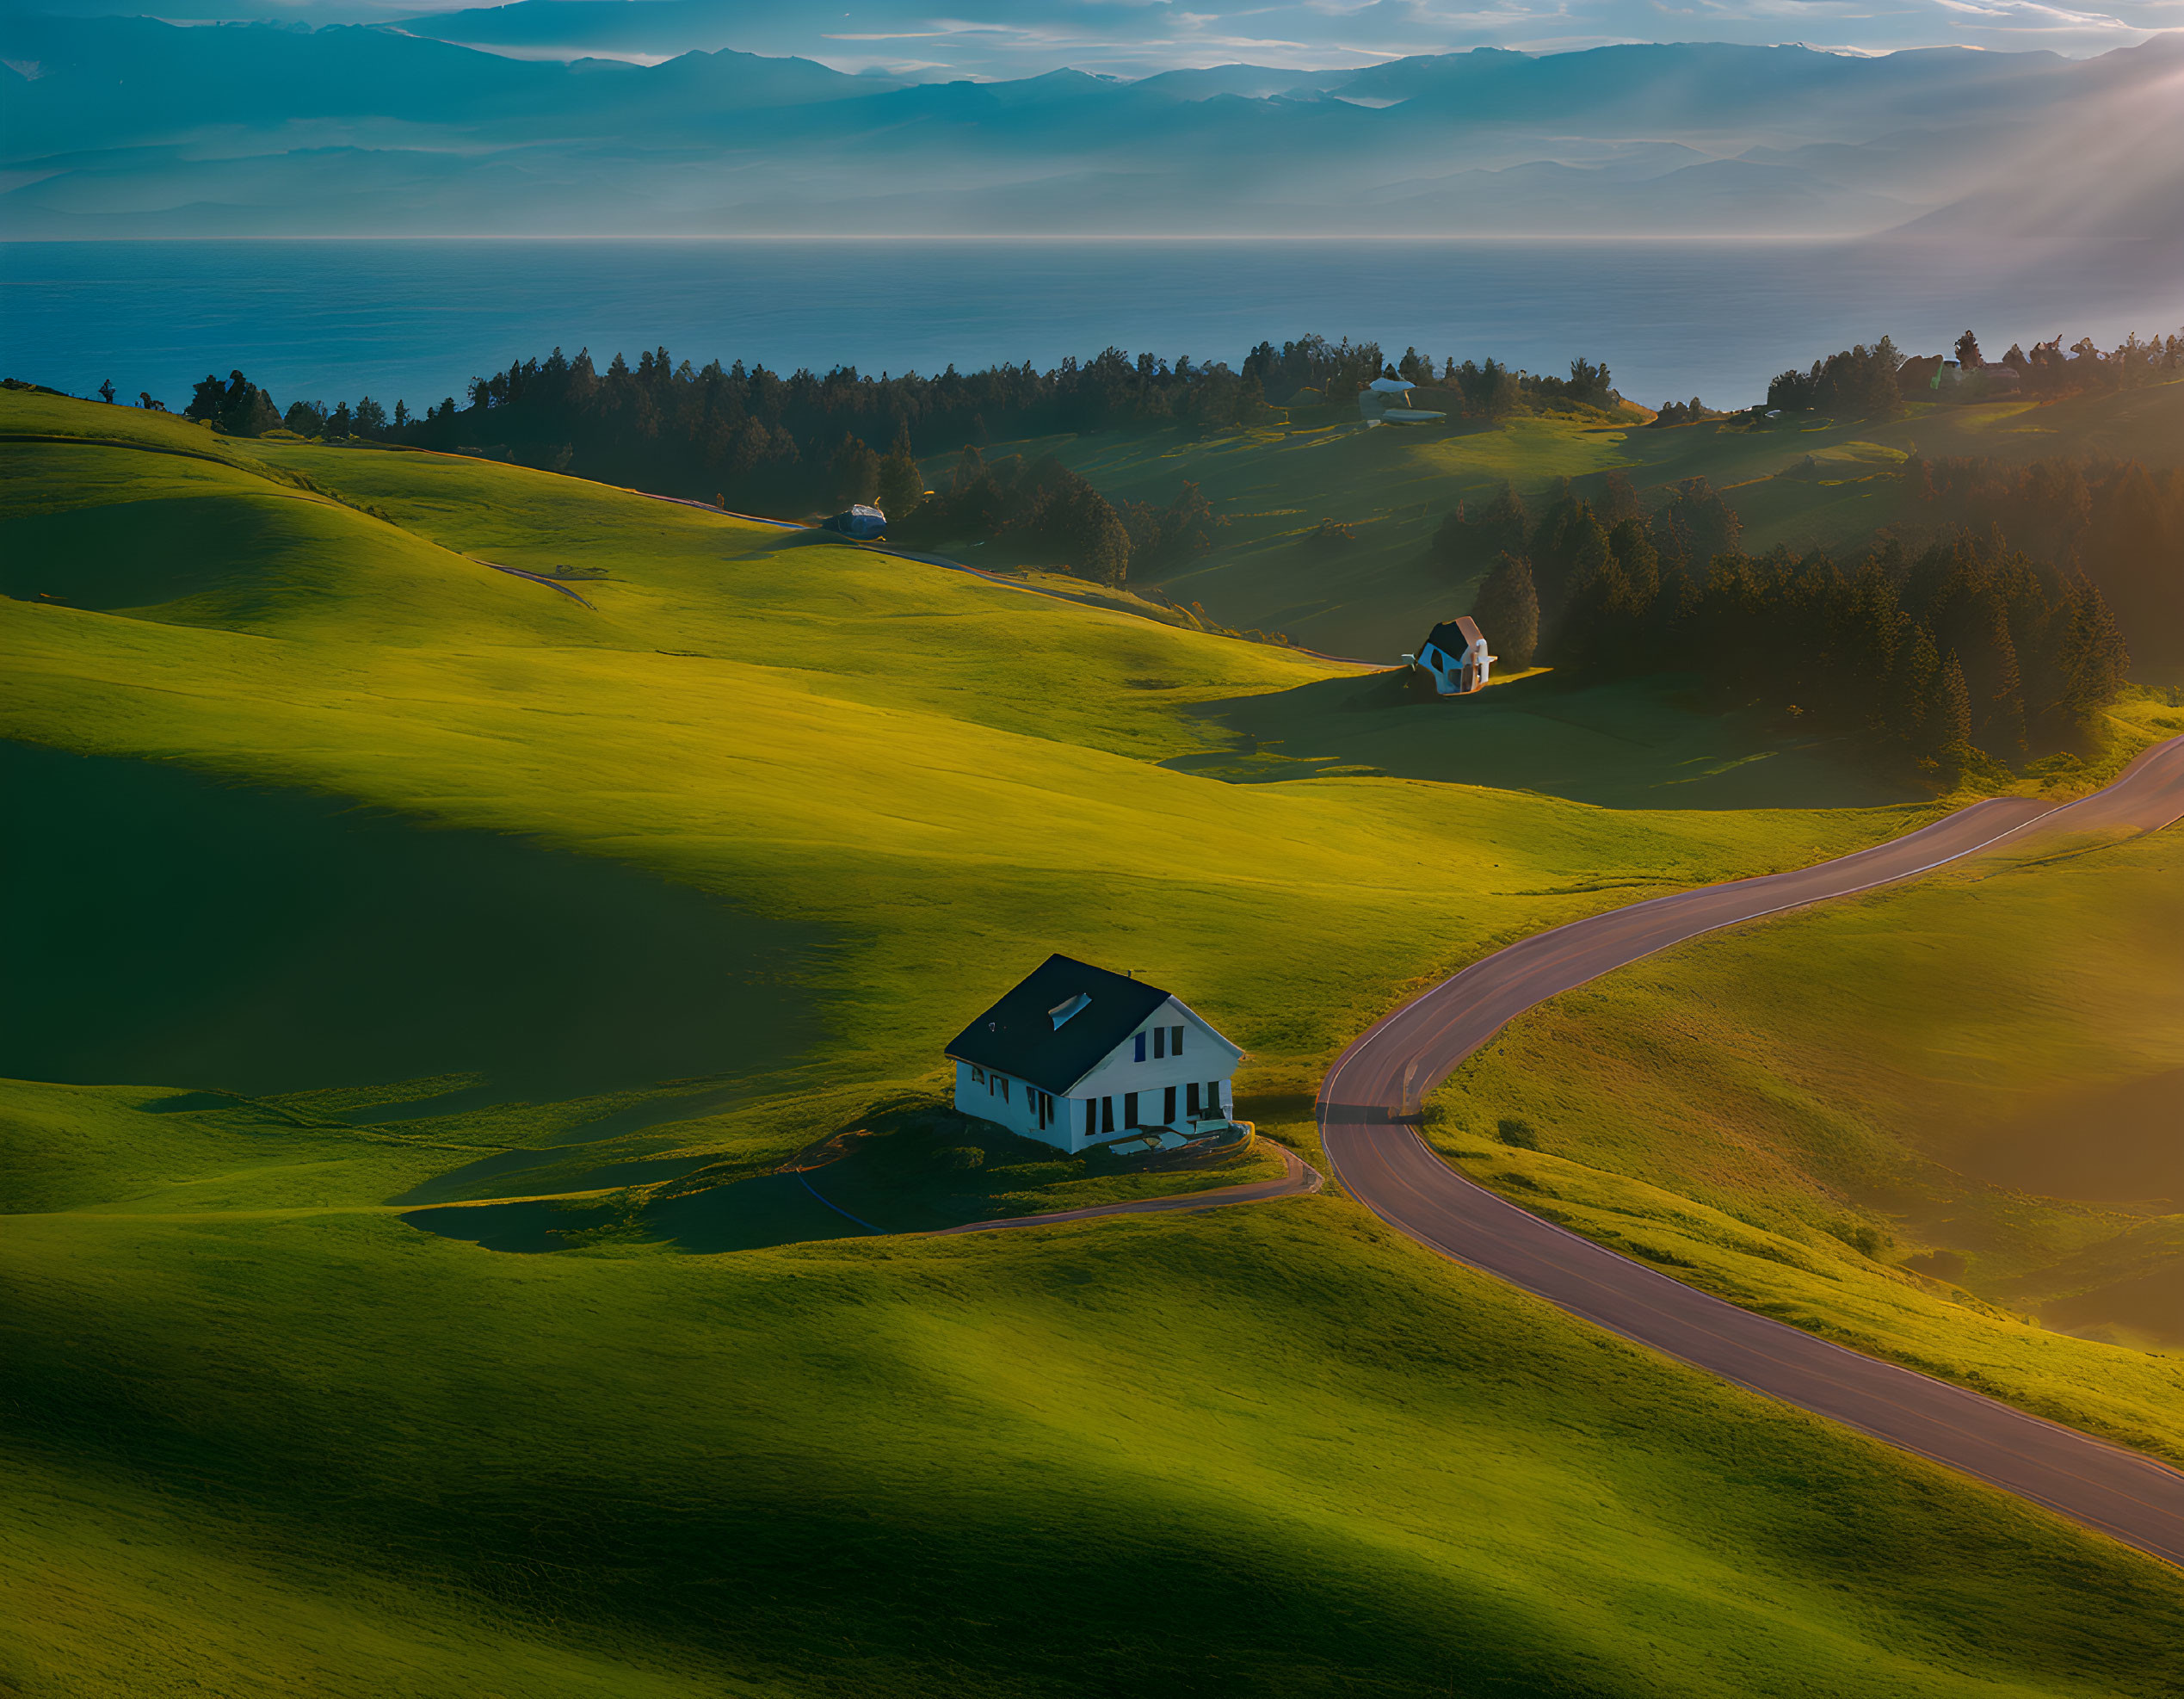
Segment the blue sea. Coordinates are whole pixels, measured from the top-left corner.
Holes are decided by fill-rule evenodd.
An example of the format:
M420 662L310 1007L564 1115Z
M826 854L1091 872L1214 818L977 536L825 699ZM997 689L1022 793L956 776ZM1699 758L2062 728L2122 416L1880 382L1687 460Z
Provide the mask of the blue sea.
M2014 341L2174 332L2184 324L2184 233L2155 242L2048 244L1895 238L1858 243L1471 241L509 240L105 242L0 244L0 373L83 394L105 381L179 405L197 378L239 368L279 401L375 398L423 408L515 359L588 346L596 361L663 345L677 358L900 373L1088 356L1107 346L1236 363L1256 342L1328 336L1560 373L1576 355L1607 361L1620 391L1649 405L1698 395L1714 406L1756 401L1774 372L1886 331L1909 352L1939 351L1970 326L1994 354Z

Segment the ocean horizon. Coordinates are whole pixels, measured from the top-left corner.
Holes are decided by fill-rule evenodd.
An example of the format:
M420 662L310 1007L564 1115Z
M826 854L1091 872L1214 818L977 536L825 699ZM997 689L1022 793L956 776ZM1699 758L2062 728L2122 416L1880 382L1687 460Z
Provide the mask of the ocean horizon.
M1715 407L1757 402L1774 373L1886 333L1909 353L1938 351L1971 327L1990 353L2053 336L2167 334L2184 325L2184 240L2014 243L1975 252L1961 239L1897 235L1855 242L1714 239L787 238L281 239L0 243L0 374L87 395L103 382L180 407L197 379L240 368L280 401L376 398L422 410L514 361L588 347L597 363L664 345L676 360L899 374L1089 357L1108 346L1235 365L1253 345L1316 333L1443 358L1496 358L1521 369L1558 374L1576 356L1606 361L1621 393L1649 405L1697 395Z

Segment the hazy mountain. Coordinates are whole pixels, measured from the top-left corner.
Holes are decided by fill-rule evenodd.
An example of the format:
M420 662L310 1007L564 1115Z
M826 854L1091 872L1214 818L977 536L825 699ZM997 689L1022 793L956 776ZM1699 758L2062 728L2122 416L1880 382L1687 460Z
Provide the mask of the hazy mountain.
M1239 65L1124 81L1066 70L1009 83L904 83L722 48L655 64L512 58L393 28L171 27L149 19L12 17L0 22L0 232L9 235L869 232L1096 232L1847 235L1929 219L2027 232L2120 228L2175 213L2175 161L2184 157L2184 42L2172 36L2088 62L1944 49L1864 59L1792 47L1641 46L1542 57L1489 50L1313 73ZM506 38L600 11L702 11L701 0L529 0L434 21L451 36L486 20Z

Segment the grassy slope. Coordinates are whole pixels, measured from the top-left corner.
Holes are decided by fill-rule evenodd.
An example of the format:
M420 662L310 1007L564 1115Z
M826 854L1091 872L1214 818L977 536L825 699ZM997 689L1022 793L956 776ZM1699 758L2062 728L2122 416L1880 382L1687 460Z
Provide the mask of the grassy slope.
M1577 1229L1666 1264L1685 1278L1860 1348L1901 1358L2184 1462L2184 1183L2176 1117L2184 1056L2184 832L2174 831L2020 864L1994 863L1708 938L1622 971L1529 1014L1444 1089L1438 1144L1469 1171ZM1540 1151L1503 1149L1494 1134L1504 1116L1528 1122Z
M1114 1691L1609 1694L2154 1694L2176 1673L2184 1583L2001 1498L1596 1335L1370 1227L1339 1201L966 1240L852 1241L707 1258L617 1249L509 1257L409 1232L375 1205L418 1171L416 1152L239 1109L145 1114L141 1090L14 1087L18 1138L45 1137L66 1181L0 1232L9 1399L5 1575L16 1621L0 1672L34 1692L796 1693Z
M1230 626L1280 631L1311 647L1386 662L1411 649L1433 622L1466 609L1474 584L1438 568L1427 556L1427 540L1456 501L1481 499L1506 479L1533 499L1561 476L1581 480L1620 468L1642 491L1696 474L1708 477L1744 517L1746 547L1844 548L1901 517L1895 469L1909 452L2023 460L2061 454L2138 459L2165 466L2184 458L2184 382L2109 396L1967 406L1919 405L1900 422L1874 423L1804 417L1653 430L1573 416L1519 418L1499 429L1459 423L1445 429L1268 428L1198 439L1179 432L1108 435L1001 446L987 453L1053 451L1111 494L1165 504L1183 479L1194 480L1230 526L1207 559L1159 580L1168 593ZM1330 553L1310 540L1323 517L1355 526L1356 542Z
M30 1687L426 1692L1100 1690L1114 1677L1223 1691L2153 1692L2184 1627L2175 1578L1985 1492L1617 1345L1384 1236L1341 1200L983 1240L811 1244L704 1257L673 1252L839 1230L793 1220L708 1242L684 1201L748 1193L787 1152L879 1111L932 1078L935 1040L1039 952L1070 948L1169 979L1255 1050L1245 1103L1299 1140L1317 1066L1403 982L1637 891L1798 862L1911 824L1910 812L1636 811L1383 778L1235 785L1157 764L1207 751L1206 705L1309 683L1303 658L1094 612L534 473L419 457L268 447L263 452L398 524L208 461L10 445L7 510L63 596L123 550L151 562L106 610L8 602L0 726L15 738L364 801L406 819L630 868L800 930L778 987L815 1025L764 1067L552 1103L478 1101L469 1075L223 1106L163 1087L6 1088L7 1487L23 1538L3 1560L28 1619L0 1674ZM573 1252L503 1257L401 1224L419 1205L558 1195L583 1210ZM460 553L526 566L602 565L593 610ZM87 408L67 422L188 448L209 440L176 423ZM42 889L60 917L126 906L126 890ZM235 532L176 522L202 503L231 504ZM583 1028L542 1027L541 1051L583 1047Z
M209 770L355 798L436 824L509 832L633 866L842 940L802 976L825 1025L834 1077L887 1081L929 1075L935 1041L1049 948L1117 961L1181 986L1270 1067L1325 1054L1397 985L1452 965L1486 943L1617 900L1619 892L1785 865L1903 829L1915 812L1607 812L1537 797L1353 777L1237 786L1155 764L1229 744L1199 711L1206 704L1305 684L1325 670L1300 656L1083 609L854 549L783 546L776 534L549 475L430 457L293 448L267 451L403 522L401 529L339 507L281 496L238 497L296 521L275 573L133 619L22 602L1 605L15 660L0 709L14 734L83 751L177 757ZM614 576L583 587L597 609L465 560L459 550L514 565L605 565ZM77 450L14 448L15 490L65 492ZM139 544L176 560L164 499L132 504ZM355 570L316 527L347 528L370 570ZM111 508L80 516L105 537Z

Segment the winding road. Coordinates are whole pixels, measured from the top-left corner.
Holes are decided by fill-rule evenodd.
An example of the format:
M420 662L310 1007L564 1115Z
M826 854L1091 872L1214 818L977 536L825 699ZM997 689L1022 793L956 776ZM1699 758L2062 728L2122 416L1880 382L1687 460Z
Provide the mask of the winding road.
M1317 1107L1323 1142L1336 1178L1385 1223L1433 1251L1502 1279L1620 1336L1989 1482L2171 1563L2184 1565L2184 1473L1937 1379L1846 1349L1722 1301L1545 1220L1475 1184L1434 1153L1403 1117L1404 1110L1525 1010L1625 964L1718 928L1895 882L1978 854L2056 834L2158 829L2184 817L2184 737L2147 750L2107 787L2070 805L2011 798L1980 803L1895 841L1807 868L1654 899L1535 935L1481 961L1384 1018L1351 1045L1326 1076Z
M1630 1340L1971 1475L2171 1563L2184 1566L2184 1474L2149 1457L2033 1416L1969 1390L1833 1344L1729 1303L1549 1222L1478 1186L1435 1155L1404 1117L1422 1097L1520 1013L1606 973L1711 930L1903 880L1991 850L2019 848L2039 836L2161 829L2184 817L2184 736L2145 751L2106 788L2068 805L2020 797L1983 801L1889 843L1802 869L1654 899L1539 933L1485 958L1383 1018L1345 1050L1324 1079L1316 1108L1323 1144L1337 1179L1387 1225L1434 1251L1493 1276ZM1283 1178L1197 1193L966 1225L948 1233L984 1233L1127 1214L1198 1210L1318 1191L1322 1177L1286 1150ZM881 551L1058 599L1078 600L948 559L876 546Z

